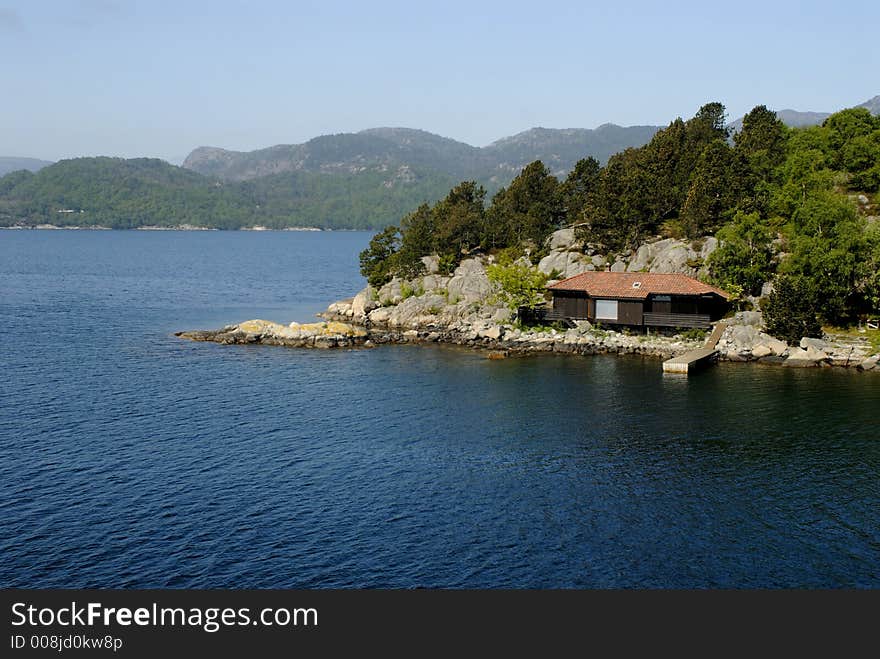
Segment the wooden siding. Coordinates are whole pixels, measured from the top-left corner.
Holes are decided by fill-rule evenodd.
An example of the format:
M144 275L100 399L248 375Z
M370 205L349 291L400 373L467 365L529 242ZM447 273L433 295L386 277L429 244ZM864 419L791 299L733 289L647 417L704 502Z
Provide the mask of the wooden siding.
M644 325L649 327L653 326L660 327L677 327L707 329L712 326L709 315L689 314L672 314L644 313Z
M618 324L633 325L642 325L643 301L624 301L620 300L618 304Z
M567 318L584 319L588 317L588 306L585 294L572 294L566 291L567 295L554 292L553 301L553 309L564 317Z

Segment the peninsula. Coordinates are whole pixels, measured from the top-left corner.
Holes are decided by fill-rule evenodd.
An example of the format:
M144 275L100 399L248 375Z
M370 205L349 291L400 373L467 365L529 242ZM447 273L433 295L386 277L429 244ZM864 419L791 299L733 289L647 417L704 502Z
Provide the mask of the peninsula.
M789 129L765 106L757 106L743 118L739 132L732 136L721 103L708 103L687 121L677 119L655 134L648 144L612 156L604 167L595 158L583 158L561 182L540 160L528 165L486 205L486 190L475 181L463 181L433 206L425 204L377 234L360 256L361 271L369 286L352 298L329 305L324 318L364 328L363 342L438 341L485 347L500 353L549 351L582 353L613 352L674 356L700 346L705 333L729 309L737 311L713 337L712 348L722 359L798 365L835 365L874 370L880 346L875 321L880 315L880 119L865 108L848 109L826 117L821 126ZM220 332L221 340L255 340L248 331ZM548 291L553 293L553 308L547 309ZM267 333L267 341L287 340Z

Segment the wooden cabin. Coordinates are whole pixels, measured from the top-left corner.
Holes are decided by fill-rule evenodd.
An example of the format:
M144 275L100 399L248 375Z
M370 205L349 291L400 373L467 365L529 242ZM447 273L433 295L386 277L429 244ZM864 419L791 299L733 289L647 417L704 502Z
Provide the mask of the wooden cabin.
M719 289L682 274L610 272L586 272L548 286L553 298L552 307L545 316L549 319L586 320L595 323L644 327L672 327L707 329L727 312L729 294Z

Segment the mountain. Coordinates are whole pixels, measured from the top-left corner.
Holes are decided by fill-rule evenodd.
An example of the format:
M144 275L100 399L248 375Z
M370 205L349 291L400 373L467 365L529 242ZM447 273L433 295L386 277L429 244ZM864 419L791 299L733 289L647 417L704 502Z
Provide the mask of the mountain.
M241 181L284 172L302 171L331 174L371 171L384 172L403 166L433 171L457 180L476 179L492 189L505 185L528 163L540 158L555 173L564 174L580 159L591 155L604 163L612 154L632 146L643 146L660 127L650 126L619 127L610 123L595 129L557 129L535 128L497 141L486 147L479 148L421 130L402 128L376 128L354 133L320 136L299 145L280 145L249 152L238 152L212 147L198 147L186 158L182 167L229 181Z
M45 167L52 164L50 161L41 160L32 158L12 157L6 157L0 156L0 177L13 171L24 170L36 172Z
M803 127L819 125L833 113L827 112L798 111L790 109L776 110L777 117L789 127ZM863 107L869 110L873 115L880 115L880 94L854 107ZM730 127L735 133L742 129L742 117L730 123Z
M858 106L856 107L863 107L869 110L872 114L876 116L880 115L880 95L877 95L872 98L866 101Z

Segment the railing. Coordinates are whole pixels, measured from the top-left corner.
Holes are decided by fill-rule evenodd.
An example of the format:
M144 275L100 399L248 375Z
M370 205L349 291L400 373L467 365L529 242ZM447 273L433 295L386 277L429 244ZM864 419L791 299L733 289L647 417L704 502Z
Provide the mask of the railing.
M645 326L681 327L690 328L707 329L711 327L711 320L710 315L692 314L643 313L643 322Z

